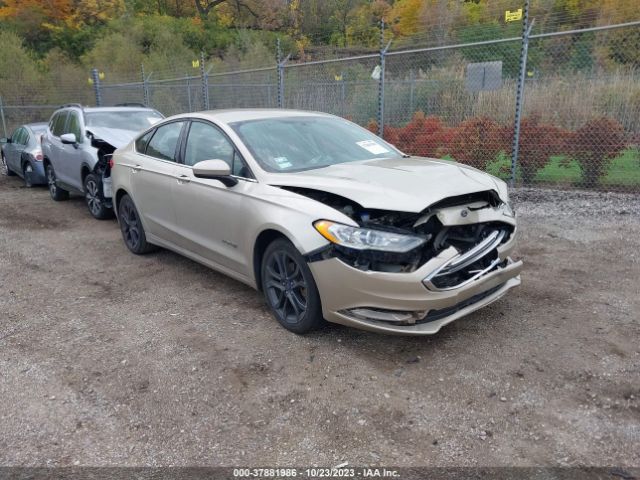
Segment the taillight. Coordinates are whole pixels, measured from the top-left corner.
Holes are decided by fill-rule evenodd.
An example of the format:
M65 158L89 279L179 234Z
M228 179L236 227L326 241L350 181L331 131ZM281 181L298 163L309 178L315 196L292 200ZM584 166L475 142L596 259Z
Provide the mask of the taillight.
M42 152L38 152L40 151L34 153L34 157L36 161L41 161L43 160L43 156Z

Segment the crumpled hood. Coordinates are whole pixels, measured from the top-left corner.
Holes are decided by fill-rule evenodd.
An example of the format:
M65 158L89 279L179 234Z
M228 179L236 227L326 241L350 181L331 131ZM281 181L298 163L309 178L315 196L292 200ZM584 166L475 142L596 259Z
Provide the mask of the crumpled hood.
M345 163L303 172L271 175L267 183L276 186L286 186L307 188L336 194L354 201L366 208L390 210L417 213L444 198L493 189L506 201L506 185L501 180L478 170L453 162L418 157L404 158L384 159Z
M95 137L108 143L117 149L125 146L137 135L138 131L92 126L87 127L87 131L91 132Z

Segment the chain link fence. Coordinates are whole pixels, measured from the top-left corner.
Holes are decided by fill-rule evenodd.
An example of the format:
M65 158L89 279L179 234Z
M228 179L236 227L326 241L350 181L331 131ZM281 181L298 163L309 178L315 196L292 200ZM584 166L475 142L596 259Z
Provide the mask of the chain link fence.
M547 24L537 32L533 21L529 21L525 10L522 36L453 44L441 44L419 48L400 44L397 49L381 41L380 51L342 58L297 63L281 55L257 68L226 70L224 64L209 62L202 57L191 73L134 72L127 83L111 83L94 74L92 84L81 82L66 89L51 84L43 91L20 96L15 92L0 92L0 115L5 136L20 124L47 120L60 102L111 105L137 103L148 105L167 115L206 109L283 107L327 112L347 118L380 134L408 154L456 160L484 170L516 184L640 192L640 66L635 53L640 49L640 22L606 25L571 31L552 31Z

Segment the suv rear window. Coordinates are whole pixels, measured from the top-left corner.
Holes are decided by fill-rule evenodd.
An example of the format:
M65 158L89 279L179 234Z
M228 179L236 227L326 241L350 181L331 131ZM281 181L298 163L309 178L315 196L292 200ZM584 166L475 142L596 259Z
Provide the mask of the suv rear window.
M164 118L158 112L151 110L122 110L120 111L101 111L85 112L85 118L87 127L99 127L128 130L131 131L140 131L150 127Z

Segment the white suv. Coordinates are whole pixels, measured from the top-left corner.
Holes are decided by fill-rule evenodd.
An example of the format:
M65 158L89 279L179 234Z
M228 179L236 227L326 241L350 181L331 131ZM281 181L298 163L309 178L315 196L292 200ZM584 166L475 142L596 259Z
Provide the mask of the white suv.
M84 195L90 212L96 219L104 219L113 216L109 160L114 150L128 144L137 134L164 118L158 111L142 106L133 105L110 107L85 107L75 104L63 106L52 115L45 134L42 139L43 161L50 193L53 200L59 201L68 199L69 192L76 192Z

